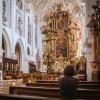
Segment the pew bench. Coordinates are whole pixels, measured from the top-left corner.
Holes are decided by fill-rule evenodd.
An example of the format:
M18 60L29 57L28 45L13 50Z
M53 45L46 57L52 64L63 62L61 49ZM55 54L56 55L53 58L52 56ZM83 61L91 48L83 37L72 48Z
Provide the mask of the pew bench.
M59 88L55 88L41 87L29 87L25 86L27 87L23 86L25 87L21 86L10 86L9 89L9 94L24 95L29 95L34 96L34 95L38 96L47 97L58 98L59 96ZM79 98L84 99L100 99L100 90L92 89L84 89L78 88L77 93L75 99L81 99Z
M19 86L10 86L9 89L9 94L23 95L29 95L33 96L33 95L47 97L58 97L58 88L51 88L37 87L33 87Z
M26 83L26 86L39 87L45 87L58 88L59 86L59 84L57 83ZM82 83L84 84L80 83L78 84L78 88L82 88L91 89L100 89L100 84L94 84L96 83L92 84L88 84Z
M59 86L58 83L26 83L26 86L30 86L34 87L32 86L41 87L52 87L50 88L54 87L52 88L57 87Z
M80 88L89 89L96 89L100 90L100 84L84 84L86 83L82 84L79 83L78 87Z
M35 82L40 83L58 83L58 80L38 80ZM100 84L100 82L90 81L79 81L80 84Z
M11 95L5 94L0 94L0 100L62 100L59 98L49 98L45 97L33 96L29 96L19 95L21 96L17 95L15 95L9 94ZM84 99L73 99L76 100L86 100ZM92 99L87 99L90 100ZM97 100L97 99L96 98L96 100ZM99 99L98 98L98 100L99 100Z
M37 80L37 83L58 83L58 80Z
M52 99L45 97L34 96L30 96L20 95L21 96L17 95L15 95L9 94L11 95L5 94L0 94L0 100L52 100Z

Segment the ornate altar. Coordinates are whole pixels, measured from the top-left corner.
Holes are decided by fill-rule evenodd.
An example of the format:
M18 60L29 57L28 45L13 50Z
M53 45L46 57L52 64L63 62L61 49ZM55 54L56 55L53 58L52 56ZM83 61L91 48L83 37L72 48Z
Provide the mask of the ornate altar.
M62 8L62 4L56 4L57 8L55 12L52 12L45 16L46 19L45 24L43 28L43 34L44 38L43 39L44 49L43 53L44 51L43 58L44 62L47 66L49 71L54 72L58 72L64 69L65 65L69 63L69 60L74 58L76 56L77 46L77 41L76 43L77 37L77 32L75 31L79 31L79 28L77 24L76 24L74 19L68 11L63 11Z

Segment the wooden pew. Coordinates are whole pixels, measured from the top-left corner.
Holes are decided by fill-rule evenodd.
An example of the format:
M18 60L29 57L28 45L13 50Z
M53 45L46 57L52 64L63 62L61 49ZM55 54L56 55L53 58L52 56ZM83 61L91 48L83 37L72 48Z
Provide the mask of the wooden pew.
M62 100L59 98L49 98L45 97L31 96L27 96L19 95L21 96L17 95L12 95L4 94L0 94L0 100ZM73 99L76 100L80 100L80 99ZM85 100L86 99L82 99L81 100ZM90 100L92 99L87 99ZM96 100L97 100L97 99L96 98ZM98 100L99 100L99 99L98 98Z
M29 87L23 86L25 87L21 86L10 86L9 89L9 94L23 95L31 95L32 96L33 95L47 97L58 97L58 88L51 88L37 87Z
M90 89L95 89L100 90L100 84L80 84L80 82L78 86L79 88Z
M17 95L15 95L9 94L11 95L5 94L0 94L0 100L53 100L51 98L43 97L34 96L30 96L20 95L21 96Z
M57 83L26 83L26 86L39 87L45 87L58 88L59 86L59 84ZM87 83L89 84L81 83L79 83L78 87L80 88L93 89L100 89L100 84L94 84L96 83L92 84Z
M54 87L52 88L57 87L59 86L58 83L26 83L26 86L30 86L34 87L32 86L41 87L52 87L50 88Z
M100 84L100 82L90 81L79 81L80 84Z
M49 97L58 98L59 96L59 88L54 88L40 87L27 87L23 86L25 87L19 86L21 87L15 86L10 86L9 88L9 92L10 94L23 95L31 95L32 96L33 95L45 97ZM84 99L100 99L100 90L92 89L84 89L78 88L77 93L75 98L77 99L81 99L79 98Z
M38 80L35 82L40 83L58 83L58 80ZM90 81L79 81L80 84L100 84L100 82Z
M58 83L58 80L37 80L37 83Z
M77 92L77 97L84 99L82 98L87 99L95 100L100 99L100 90L92 89L83 89L79 88Z

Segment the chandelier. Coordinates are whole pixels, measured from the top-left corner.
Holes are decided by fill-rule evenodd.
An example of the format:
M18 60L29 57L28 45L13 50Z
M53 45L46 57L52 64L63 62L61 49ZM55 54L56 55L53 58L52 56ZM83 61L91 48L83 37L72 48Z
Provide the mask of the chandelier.
M89 17L90 17L90 20L87 26L88 27L89 27L91 32L93 32L97 34L100 34L100 0L97 0L96 3L97 4L92 6L92 7L94 11Z

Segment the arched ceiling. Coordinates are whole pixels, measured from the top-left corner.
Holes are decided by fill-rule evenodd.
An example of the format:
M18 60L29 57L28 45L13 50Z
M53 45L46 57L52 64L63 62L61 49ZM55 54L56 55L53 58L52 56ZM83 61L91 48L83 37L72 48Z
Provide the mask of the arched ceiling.
M40 20L42 20L44 16L50 12L55 10L55 5L60 3L63 4L63 9L65 10L69 10L70 13L77 19L79 20L77 21L80 21L82 17L84 11L82 11L86 9L83 9L82 4L84 0L25 0L29 2L30 1L32 3L33 9L36 15L39 19Z
M68 10L69 8L69 10L72 14L73 9L77 6L78 6L79 10L76 11L80 11L81 7L80 9L81 5L81 1L83 0L31 0L32 4L33 4L33 8L37 15L40 15L42 17L49 12L54 10L54 5L57 4L62 3L64 7L64 9ZM76 9L75 8L75 10L76 10Z

